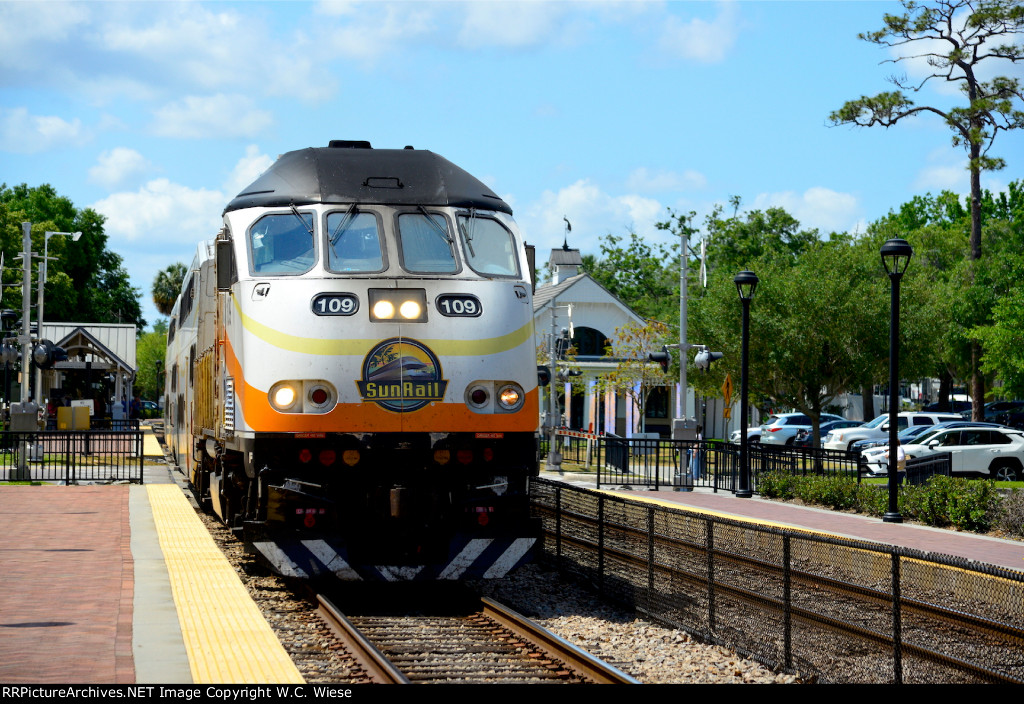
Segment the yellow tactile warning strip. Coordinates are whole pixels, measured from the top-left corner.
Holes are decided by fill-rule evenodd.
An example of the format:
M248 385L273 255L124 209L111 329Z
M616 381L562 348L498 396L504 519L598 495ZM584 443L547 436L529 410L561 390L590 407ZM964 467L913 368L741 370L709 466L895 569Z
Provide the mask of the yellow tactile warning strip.
M144 457L152 457L163 458L163 451L153 432L152 428L148 427L144 427L143 444L143 453Z
M194 682L223 684L304 683L303 679L225 558L195 515L194 510L176 484L148 485L147 491L167 569Z

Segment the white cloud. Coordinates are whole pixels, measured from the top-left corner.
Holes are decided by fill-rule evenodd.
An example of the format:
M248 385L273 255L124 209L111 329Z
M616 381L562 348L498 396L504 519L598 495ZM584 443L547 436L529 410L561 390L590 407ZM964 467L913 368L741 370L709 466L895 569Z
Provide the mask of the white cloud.
M562 3L520 2L470 2L464 6L464 20L456 38L461 47L475 49L491 47L518 48L538 45L562 34L561 22L570 6Z
M173 247L180 248L182 241L188 241L190 250L201 240L212 238L221 227L221 215L226 199L222 192L203 189L195 190L162 178L147 183L136 192L118 192L93 204L92 208L106 217L105 230L111 239L111 248L150 251Z
M722 3L717 16L710 22L696 16L686 21L674 15L668 15L663 21L660 37L657 42L657 46L661 53L668 56L705 63L716 63L722 61L735 44L738 33L738 14L733 3ZM694 6L686 4L687 9Z
M7 70L17 69L22 70L39 66L45 62L46 55L41 49L51 44L68 41L69 37L76 35L89 18L90 9L82 3L1 2L0 7L0 68Z
M421 41L433 35L437 30L432 3L359 3L357 12L348 3L320 5L320 13L343 18L336 22L326 22L318 27L316 45L326 47L334 55L371 63L384 56L404 53L407 43ZM445 24L440 23L446 32L450 30Z
M258 109L250 98L240 95L217 94L212 96L188 96L182 100L165 105L156 111L153 132L159 136L183 138L255 137L273 123L273 116L267 111Z
M833 231L840 232L850 230L855 227L859 220L860 207L856 196L821 187L812 187L800 194L791 191L759 194L754 200L752 209L762 210L772 207L781 207L795 217L805 229L817 228L823 236Z
M600 240L607 234L621 235L631 229L640 234L653 232L655 223L664 212L664 206L656 200L633 194L614 196L605 192L588 180L582 179L555 192L545 191L538 202L525 208L522 217L518 217L529 241L537 244L539 251L562 244L565 233L564 216L572 225L572 232L568 234L569 245L586 253L598 253Z
M681 173L665 170L651 171L643 166L632 171L627 179L626 185L630 190L642 192L682 191L702 189L707 185L706 176L694 170L687 170Z
M82 125L81 121L76 118L69 122L57 116L30 115L25 107L12 109L0 109L0 149L10 152L27 154L34 153L71 145L82 145L92 136Z
M239 193L272 165L274 159L260 152L256 145L249 145L246 150L246 155L237 162L228 180L225 184L225 192L231 197Z
M89 169L88 176L88 181L109 188L113 188L142 175L151 169L151 165L138 151L123 147L118 147L111 150L105 151L100 154L97 165Z
M914 180L912 188L916 191L926 191L937 192L945 190L960 192L967 190L968 180L968 174L965 161L957 164L931 164L921 169Z

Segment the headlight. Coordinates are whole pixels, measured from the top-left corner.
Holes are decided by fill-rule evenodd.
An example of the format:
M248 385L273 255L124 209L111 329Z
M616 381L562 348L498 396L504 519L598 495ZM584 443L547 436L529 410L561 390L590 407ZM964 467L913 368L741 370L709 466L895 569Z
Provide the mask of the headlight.
M423 311L420 304L412 300L409 300L402 302L399 308L399 312L402 317L408 320L418 319Z
M323 380L286 380L275 383L268 393L268 398L272 407L279 412L288 413L328 413L335 407L338 397L333 385Z
M382 319L392 319L395 313L394 306L390 301L383 300L385 301L378 301L373 307L373 313L375 318Z
M284 381L286 382L279 382L272 387L269 393L269 397L271 404L276 410L284 412L295 410L299 397L299 393L295 382Z
M517 384L506 384L500 388L497 396L499 405L504 411L515 411L523 405L524 399L523 389Z
M370 305L370 321L388 321L398 319L404 322L427 322L425 289L369 289L368 293Z

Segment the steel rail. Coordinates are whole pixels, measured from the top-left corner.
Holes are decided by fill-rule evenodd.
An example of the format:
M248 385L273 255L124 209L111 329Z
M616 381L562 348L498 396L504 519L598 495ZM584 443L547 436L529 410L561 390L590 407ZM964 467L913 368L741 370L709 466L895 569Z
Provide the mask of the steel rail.
M383 655L338 609L328 598L318 594L317 599L319 603L318 611L329 627L342 642L364 670L372 682L383 684L410 684L410 680Z
M616 668L596 658L588 652L559 637L521 614L486 597L481 597L484 615L543 651L551 654L579 675L598 684L641 684L638 680Z

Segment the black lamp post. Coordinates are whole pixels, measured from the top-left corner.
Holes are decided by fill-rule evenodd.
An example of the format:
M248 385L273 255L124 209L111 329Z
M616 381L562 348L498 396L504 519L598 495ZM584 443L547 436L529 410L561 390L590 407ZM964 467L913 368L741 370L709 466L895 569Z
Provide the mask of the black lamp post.
M890 347L889 406L888 503L888 510L883 516L883 522L902 523L902 517L898 510L898 474L897 459L899 444L898 438L899 386L899 294L900 282L913 254L913 249L904 239L894 238L884 243L880 251L882 262L891 282Z
M748 394L749 320L749 307L759 280L756 274L750 271L742 271L734 279L742 306L741 390L740 397L741 408L740 412L741 424L740 477L739 488L735 496L749 499L752 495L750 469L748 450L748 407L747 398Z

